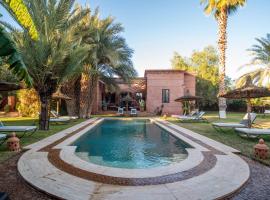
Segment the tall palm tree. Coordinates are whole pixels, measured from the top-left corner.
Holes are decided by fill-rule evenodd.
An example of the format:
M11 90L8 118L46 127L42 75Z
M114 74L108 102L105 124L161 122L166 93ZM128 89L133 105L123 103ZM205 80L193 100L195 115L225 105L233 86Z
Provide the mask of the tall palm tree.
M78 10L77 8L73 9L74 1L66 0L50 1L52 0L27 0L27 7L38 33L38 37L37 39L30 36L26 31L22 32L14 32L14 38L22 54L23 59L33 80L33 85L39 96L41 104L40 119L40 130L49 130L49 105L52 95L56 90L58 85L63 81L68 74L73 72L78 67L79 67L85 56L88 48L80 44L80 37L74 35L74 28L88 12L88 10Z
M227 24L228 16L233 13L237 11L238 8L245 5L246 1L247 0L201 0L201 4L205 5L205 13L209 14L213 13L218 23L219 33L218 45L219 55L219 93L221 94L225 93L226 89L225 84L225 79L226 59L227 37ZM219 113L221 118L226 118L226 99L224 98L219 98Z
M237 86L242 86L246 81L248 77L252 77L250 78L252 79L254 84L256 84L260 86L265 86L270 87L270 34L267 34L265 38L256 38L257 43L259 44L253 45L251 49L248 49L248 51L252 52L253 56L254 56L251 62L247 65L245 65L245 67L256 66L261 66L257 69L246 74L240 77L236 82Z
M125 80L128 80L136 75L136 72L134 68L132 63L131 58L133 51L128 47L124 38L120 34L122 33L123 29L122 25L118 23L114 23L114 19L110 17L103 19L102 20L98 18L98 10L92 15L89 14L87 18L80 29L80 31L83 36L82 41L90 46L88 53L88 55L84 61L83 72L81 76L81 86L80 117L90 117L92 110L93 102L96 97L96 89L99 79L106 83L106 85L114 85L114 77L116 76L120 77Z

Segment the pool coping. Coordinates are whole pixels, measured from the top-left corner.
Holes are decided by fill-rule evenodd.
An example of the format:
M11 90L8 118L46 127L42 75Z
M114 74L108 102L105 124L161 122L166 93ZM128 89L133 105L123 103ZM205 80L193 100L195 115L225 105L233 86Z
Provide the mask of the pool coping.
M206 146L203 147L199 144L202 148L200 149L203 153L212 152L216 160L213 167L211 168L209 172L204 172L197 174L193 176L187 176L187 179L181 179L170 181L164 182L161 178L161 182L157 182L158 184L162 186L163 185L167 187L172 193L175 193L176 191L173 192L172 191L174 190L172 186L176 185L180 183L182 184L186 182L189 182L194 179L197 179L197 177L202 177L210 172L213 173L215 170L221 159L221 161L227 157L230 160L234 160L237 162L239 162L238 166L240 166L244 169L245 169L243 174L242 172L242 178L240 182L239 184L237 180L233 180L233 182L238 183L237 184L237 187L235 187L231 190L225 194L224 194L217 196L219 198L232 193L234 191L243 186L244 183L248 180L249 176L249 169L250 168L246 167L246 163L242 161L239 157L233 154L233 152L238 152L238 151L232 148L217 142L213 140L208 140L204 138L203 138L198 137L203 141ZM87 127L94 126L96 122L91 122L91 125L87 125L87 123L86 122L71 130L67 130L68 134L61 133L60 131L59 135L63 136L61 137L54 136L54 138L47 139L47 141L45 142L40 142L39 145L31 145L27 147L31 149L26 156L32 156L29 154L35 154L37 157L36 152L38 152L42 153L43 157L47 157L47 161L46 162L50 161L50 155L45 151L39 151L41 150L36 147L41 145L43 150L45 149L46 151L46 147L50 145L52 141L56 141L55 140L60 138L60 139L72 133L72 131L77 130L77 133L73 135L79 134L77 136L81 135L85 128L87 131ZM163 126L165 126L163 128L171 129L170 132L172 131L172 127L176 129L174 134L177 135L177 131L183 131L187 134L188 133L189 134L182 137L193 135L191 136L195 137L198 136L193 132L186 129L182 129L182 128L172 124L160 119L157 119L157 123L159 123ZM63 157L67 156L68 155L64 153L66 152L64 151L71 152L75 149L71 147L66 147L62 145L60 145L61 143L56 144L58 145L52 146L52 150L53 149L55 154L59 153L60 158L67 160L67 159ZM20 159L18 164L18 168L22 176L29 182L35 182L28 177L32 175L25 175L27 174L24 168L21 160L26 160L22 158L23 159ZM149 187L148 186L144 186L145 184L145 183L139 183L135 181L135 184L130 184L132 185L136 185L136 188L145 187ZM98 182L103 183L109 183L107 182L103 182L99 180L97 183L93 182L93 180L85 179L90 182L92 186L92 184L98 184ZM57 168L61 170L61 166L59 166L53 165ZM117 183L116 185L131 185L129 184L121 184ZM215 145L215 148L210 149L207 149L213 147L210 145ZM58 152L57 151L60 146L62 150ZM78 131L78 127L79 128L83 129ZM72 172L68 173L71 174L73 178L73 176ZM116 184L114 183L108 182L110 183L108 184ZM145 185L154 185L152 184L147 184ZM80 179L84 177L79 177ZM239 173L241 174L241 170ZM117 187L121 187L123 186L119 186ZM132 187L134 186L130 186L128 187ZM48 189L44 191L48 191ZM177 196L177 194L173 194L175 195ZM47 146L45 144L46 142Z

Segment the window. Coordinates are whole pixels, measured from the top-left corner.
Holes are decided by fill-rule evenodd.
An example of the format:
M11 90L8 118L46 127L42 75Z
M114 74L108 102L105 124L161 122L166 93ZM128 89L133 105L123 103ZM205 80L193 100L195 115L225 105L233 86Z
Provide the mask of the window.
M169 103L169 89L162 89L162 103Z

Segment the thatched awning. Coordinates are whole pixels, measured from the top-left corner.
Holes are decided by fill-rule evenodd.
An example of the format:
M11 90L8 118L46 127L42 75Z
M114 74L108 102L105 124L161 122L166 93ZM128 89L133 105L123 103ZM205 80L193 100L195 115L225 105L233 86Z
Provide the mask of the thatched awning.
M0 91L6 91L4 92L11 91L22 89L24 88L23 86L15 83L4 82L0 82Z
M189 90L188 90L184 93L186 94L174 100L177 102L190 101L192 101L202 99L202 97L193 95L190 94Z
M269 97L270 95L270 90L268 88L255 86L253 85L254 86L249 86L236 89L228 92L224 94L219 95L219 97L229 98L231 99L254 98Z
M72 100L70 99L73 99L68 96L64 94L59 90L56 91L58 92L53 93L52 98L55 99Z

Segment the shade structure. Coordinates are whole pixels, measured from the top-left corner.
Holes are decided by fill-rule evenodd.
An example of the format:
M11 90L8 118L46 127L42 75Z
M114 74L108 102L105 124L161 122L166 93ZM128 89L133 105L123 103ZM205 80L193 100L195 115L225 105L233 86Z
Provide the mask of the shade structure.
M59 100L63 99L64 100L69 100L73 99L68 96L64 94L58 89L54 94L53 92L52 98L55 99L56 99L57 108L56 112L57 112L58 115L59 113L59 104L60 104Z
M218 97L222 97L232 99L247 99L247 104L248 122L248 126L250 129L251 125L250 115L251 109L251 101L249 101L253 98L269 97L270 95L270 91L268 88L264 87L260 87L253 85L250 77L248 77L246 83L243 87L232 90L224 94L219 94Z
M190 107L191 102L190 104L191 101L196 101L202 99L200 96L191 95L188 89L185 94L185 95L182 96L177 98L177 99L174 100L177 102L182 102L184 106L184 108L187 108L185 109L184 110L184 114L190 113L191 105Z
M177 102L190 101L192 101L202 99L202 98L198 96L189 95L185 95L180 97L174 100Z
M58 92L53 93L52 98L55 99L59 99L57 100L61 99L66 100L70 100L72 99L68 96L64 94L59 90L56 91Z
M241 99L254 98L269 97L270 95L270 90L267 88L263 87L253 86L249 85L249 86L236 89L228 92L224 94L219 95L219 97L222 97L232 99Z
M12 91L21 89L25 88L23 86L18 84L7 82L0 82L0 93L1 91L3 92Z

